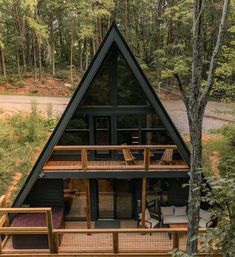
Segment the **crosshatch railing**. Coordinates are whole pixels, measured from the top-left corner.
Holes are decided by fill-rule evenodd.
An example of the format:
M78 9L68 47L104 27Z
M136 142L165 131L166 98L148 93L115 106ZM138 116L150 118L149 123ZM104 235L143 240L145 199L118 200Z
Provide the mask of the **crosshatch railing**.
M77 159L76 157L75 160L65 160L61 159L56 161L50 158L43 168L44 171L63 170L80 170L84 171L91 170L142 170L146 171L157 170L165 171L172 170L176 170L187 171L189 168L187 164L183 159L179 160L174 160L174 153L178 153L180 156L178 149L176 145L107 145L103 146L93 145L88 146L55 146L53 150L53 154L61 153L66 155L66 153L72 155L77 155ZM104 158L100 159L93 157L98 152L109 153L110 157L105 160ZM163 155L166 150L172 151L172 155L169 160L163 160L161 159ZM119 158L112 158L112 156L119 156Z
M46 227L10 227L6 224L0 227L0 254L7 254L6 244L8 240L11 240L11 237L15 235L45 235L48 239L48 254L65 253L101 253L110 253L111 255L120 253L141 253L145 254L162 253L166 256L174 249L179 249L185 252L187 237L187 228L161 228L147 229L143 228L117 229L53 229L52 213L51 208L0 208L0 214L4 213L4 215L22 213L45 213L46 223ZM200 253L199 256L220 256L213 253ZM17 249L11 248L11 256L17 253ZM200 229L199 233L203 234L206 233L206 229ZM40 253L41 249L30 249L35 252L38 251L36 255ZM24 252L21 248L21 253L25 253Z

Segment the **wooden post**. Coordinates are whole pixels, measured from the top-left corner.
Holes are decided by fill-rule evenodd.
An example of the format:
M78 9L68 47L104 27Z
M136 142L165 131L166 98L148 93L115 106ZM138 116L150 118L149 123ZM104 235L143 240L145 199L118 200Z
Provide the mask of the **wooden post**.
M145 171L148 171L149 170L150 160L150 150L147 146L144 150L144 161Z
M2 238L0 234L0 256L2 252Z
M87 213L86 212L87 217L87 228L90 229L91 227L91 201L90 197L91 199L90 188L90 180L88 179L86 179L86 201L87 205L86 203L87 207L86 205L87 209L86 207Z
M53 232L53 227L52 214L51 210L47 211L46 212L46 218L48 230L48 242L50 253L56 253L55 244L55 242Z
M87 155L87 149L82 148L84 149L81 150L81 158L82 164L82 168L85 172L87 169L87 158L88 160Z
M142 180L142 202L141 200L142 204L141 208L142 210L142 221L141 219L142 228L145 228L145 217L146 201L146 191L147 181L146 177L143 177Z
M119 249L119 241L118 232L113 232L113 251L114 253L118 253Z
M173 235L173 250L176 249L178 249L179 245L179 236L178 232L174 232Z
M6 195L2 195L0 198L0 208L6 208L7 206ZM5 216L5 221L3 225L8 226L9 226L9 216L7 212L6 214L1 217L4 218Z

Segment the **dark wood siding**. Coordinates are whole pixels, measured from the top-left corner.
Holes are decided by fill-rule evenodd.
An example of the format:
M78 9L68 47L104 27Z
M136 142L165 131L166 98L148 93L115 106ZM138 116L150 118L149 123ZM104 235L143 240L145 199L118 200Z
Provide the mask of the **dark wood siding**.
M38 179L28 195L24 203L25 204L29 204L31 208L32 207L64 207L63 183L63 179Z
M168 205L173 205L178 206L187 205L188 197L188 186L182 188L183 184L187 184L189 183L188 179L182 178L167 179L169 188L168 191Z

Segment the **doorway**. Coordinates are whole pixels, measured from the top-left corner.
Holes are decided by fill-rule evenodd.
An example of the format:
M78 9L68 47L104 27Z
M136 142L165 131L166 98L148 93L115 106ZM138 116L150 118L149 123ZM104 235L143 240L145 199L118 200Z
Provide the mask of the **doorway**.
M94 116L94 145L110 145L111 143L111 117L109 116ZM111 156L111 152L109 151L102 150L98 150L96 151L95 152L95 157L98 158L108 158Z
M97 181L98 203L97 208L98 206L98 219L129 219L133 218L134 214L133 209L133 198L132 181L123 179L98 179Z

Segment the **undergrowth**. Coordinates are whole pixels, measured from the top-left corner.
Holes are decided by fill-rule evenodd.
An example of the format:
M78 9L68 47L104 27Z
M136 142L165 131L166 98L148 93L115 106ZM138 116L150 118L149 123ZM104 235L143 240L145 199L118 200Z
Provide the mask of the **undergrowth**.
M44 119L33 105L31 114L16 114L9 120L0 121L1 124L0 129L0 195L5 194L9 186L12 182L13 176L18 172L22 173L22 179L19 183L18 187L19 189L26 178L36 160L37 157L45 143L48 137L51 126L50 119Z

